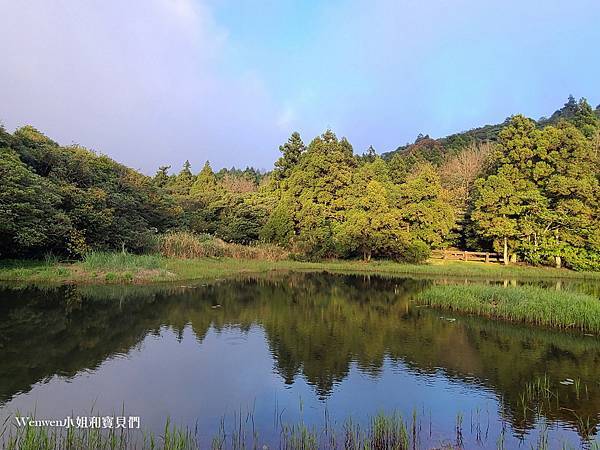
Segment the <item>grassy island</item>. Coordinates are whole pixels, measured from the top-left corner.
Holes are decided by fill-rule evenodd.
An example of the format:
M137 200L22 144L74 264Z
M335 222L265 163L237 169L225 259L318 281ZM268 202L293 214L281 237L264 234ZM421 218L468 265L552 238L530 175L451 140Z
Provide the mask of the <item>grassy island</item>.
M506 288L499 286L475 285L434 286L419 294L419 301L434 307L481 316L510 321L521 322L563 329L572 329L595 334L600 333L600 300L590 295L575 292L550 290L534 286L513 286Z

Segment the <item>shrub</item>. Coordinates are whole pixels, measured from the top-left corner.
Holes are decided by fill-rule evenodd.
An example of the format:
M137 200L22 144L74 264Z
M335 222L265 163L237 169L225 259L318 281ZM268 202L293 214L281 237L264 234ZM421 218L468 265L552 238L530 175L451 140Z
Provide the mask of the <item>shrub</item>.
M600 271L600 252L589 251L585 249L574 249L574 248L569 251L565 252L564 259L565 266L574 270L581 271Z
M431 255L431 250L427 244L421 241L414 241L407 245L407 246L400 256L400 260L403 262L416 264L425 262Z
M105 281L108 282L114 282L117 280L117 276L115 273L111 272L110 272L105 275Z

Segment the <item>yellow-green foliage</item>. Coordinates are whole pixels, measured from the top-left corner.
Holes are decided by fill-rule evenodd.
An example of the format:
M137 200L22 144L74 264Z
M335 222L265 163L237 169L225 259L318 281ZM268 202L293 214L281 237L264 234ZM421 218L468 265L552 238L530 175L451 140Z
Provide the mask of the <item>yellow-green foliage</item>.
M418 297L419 301L431 306L467 313L513 321L523 322L565 329L576 329L596 333L600 333L600 300L590 295L566 291L559 291L530 286L510 287L478 285L458 285L454 286L434 286L423 292Z

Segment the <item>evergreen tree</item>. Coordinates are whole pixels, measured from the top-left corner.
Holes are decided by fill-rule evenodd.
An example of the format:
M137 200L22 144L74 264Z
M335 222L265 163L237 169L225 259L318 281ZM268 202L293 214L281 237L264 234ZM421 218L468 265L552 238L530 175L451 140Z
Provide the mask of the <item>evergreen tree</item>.
M396 188L397 206L400 210L404 226L412 239L421 241L435 248L443 247L455 225L455 211L451 204L448 192L442 188L439 176L431 164L425 163L416 168L416 172L408 176L407 180Z
M585 98L581 98L577 105L572 121L577 128L589 139L593 139L600 128L600 120Z
M191 196L210 198L215 196L217 192L217 180L209 161L206 161L202 169L196 177L190 190Z
M362 162L373 162L377 158L377 154L373 146L369 146L367 150L360 158Z
M508 245L531 262L542 263L550 257L559 268L564 259L581 258L582 252L597 252L591 243L598 230L599 192L595 153L590 142L575 126L563 121L557 126L548 126L542 130L536 128L534 122L521 116L515 116L510 123L500 134L500 149L492 166L492 174L478 182L474 206L473 218L481 234L496 240L501 239L506 253Z
M275 163L275 167L274 176L280 180L288 178L291 172L298 162L302 153L305 151L305 146L298 132L293 132L287 142L278 148L282 155Z
M474 207L472 218L475 222L481 235L493 240L496 248L502 248L504 264L509 264L509 252L519 245L516 241L524 235L524 227L521 219L526 216L536 215L544 210L544 201L534 184L523 178L515 168L508 166L504 166L498 172L484 179L477 180Z
M389 193L379 181L371 180L355 199L350 207L345 211L343 220L336 226L335 234L338 245L342 247L342 254L352 253L356 251L360 252L365 261L370 261L373 254L387 255L398 252L396 247L402 233L399 221L399 212L391 206L388 197Z
M356 162L348 149L349 145L346 140L339 141L331 130L327 130L322 136L313 140L292 173L288 181L288 189L296 204L294 208L294 220L297 238L297 242L305 252L314 256L334 255L333 233L332 228L334 222L340 219L343 207L343 191L350 185Z
M154 177L154 181L156 185L160 187L164 187L168 184L169 180L168 170L172 167L170 166L161 166L157 171Z
M173 195L181 197L189 195L192 186L194 182L194 178L191 170L191 166L190 161L186 160L183 165L182 169L176 177L169 184L169 190Z
M403 155L399 153L395 153L392 157L388 162L389 171L391 179L394 183L399 184L405 182L409 172L410 167L408 159Z

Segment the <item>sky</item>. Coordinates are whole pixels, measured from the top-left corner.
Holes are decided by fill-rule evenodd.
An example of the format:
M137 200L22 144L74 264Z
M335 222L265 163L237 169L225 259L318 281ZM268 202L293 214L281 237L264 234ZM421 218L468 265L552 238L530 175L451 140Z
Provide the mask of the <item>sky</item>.
M63 145L79 144L152 175L160 165L170 165L176 173L187 158L197 172L208 159L215 169L234 166L270 169L281 145L293 131L299 131L306 143L328 128L349 139L358 154L372 145L381 154L413 140L420 133L438 137L490 123L498 123L519 112L534 118L548 116L565 102L569 94L587 98L594 107L600 102L600 25L599 0L330 0L326 1L254 0L0 0L0 121L9 132L29 123Z

